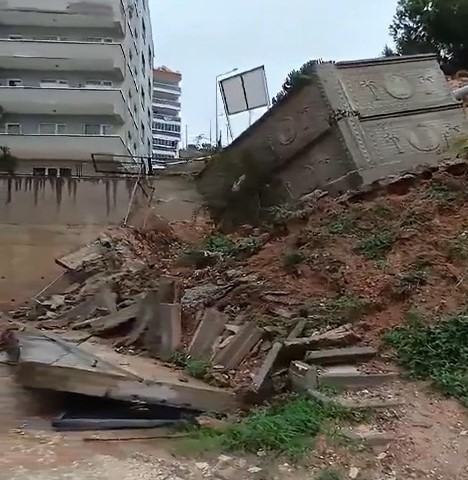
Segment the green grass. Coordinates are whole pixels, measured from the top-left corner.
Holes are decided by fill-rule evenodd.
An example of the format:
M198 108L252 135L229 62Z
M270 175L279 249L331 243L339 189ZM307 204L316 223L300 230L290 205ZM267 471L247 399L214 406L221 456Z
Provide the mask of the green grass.
M468 405L468 309L461 313L443 318L433 325L427 324L421 316L411 311L409 322L406 325L395 329L385 335L385 340L395 348L400 364L407 370L411 377L418 379L430 379L444 394L458 398L463 404Z
M358 252L364 256L369 259L381 259L392 247L395 241L395 238L392 232L386 231L382 231L375 234L364 238L360 241L357 248Z
M244 419L221 430L202 429L195 432L189 440L184 442L185 450L199 453L210 450L255 453L261 450L271 454L282 455L297 459L308 452L313 448L315 438L335 422L353 420L354 416L352 412L337 405L328 405L303 397L295 397L284 403L267 407L263 407L252 411Z

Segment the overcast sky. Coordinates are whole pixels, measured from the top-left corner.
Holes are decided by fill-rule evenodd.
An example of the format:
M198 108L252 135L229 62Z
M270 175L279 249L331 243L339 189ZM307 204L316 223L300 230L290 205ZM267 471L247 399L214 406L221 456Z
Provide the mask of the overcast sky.
M321 58L325 60L346 60L378 56L386 43L390 43L388 28L396 8L397 0L334 0L327 2L320 0L150 0L155 47L155 64L167 66L182 73L183 79L182 115L184 128L188 125L189 141L199 134L209 135L211 119L214 135L216 76L233 68L248 69L265 64L270 97L277 93L288 73L310 59ZM238 135L248 124L248 114L239 114L233 121L234 136ZM254 112L254 120L263 112ZM225 126L225 120L221 117L220 124Z

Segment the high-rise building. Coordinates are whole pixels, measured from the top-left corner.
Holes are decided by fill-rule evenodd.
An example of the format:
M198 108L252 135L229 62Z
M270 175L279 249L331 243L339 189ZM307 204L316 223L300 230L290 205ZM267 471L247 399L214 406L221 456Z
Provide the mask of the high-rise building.
M152 156L152 78L154 53L148 0L0 0L0 146L9 147L12 155L18 158L18 173L33 173L37 175L90 175L95 173L92 160L93 154L99 154L99 158L114 161L118 167L120 163L139 156Z
M159 164L169 162L178 157L181 139L181 116L180 118L181 106L180 100L181 94L181 89L180 85L182 78L181 73L170 70L166 67L159 67L153 71L153 98L152 102L153 120L152 130L153 134L153 145L152 152L154 161Z

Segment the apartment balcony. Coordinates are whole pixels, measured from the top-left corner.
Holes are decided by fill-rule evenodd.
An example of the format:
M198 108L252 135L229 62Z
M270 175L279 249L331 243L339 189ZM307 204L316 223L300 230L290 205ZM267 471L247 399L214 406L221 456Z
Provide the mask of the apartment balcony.
M175 123L180 124L181 122L181 117L173 115L166 115L158 114L154 114L153 117L154 120L160 120L169 123Z
M13 40L0 40L0 64L5 70L51 71L112 72L123 80L126 66L124 53L121 44L49 41Z
M157 107L174 110L180 110L181 106L181 103L177 101L159 98L153 98L152 103L153 107Z
M123 124L129 114L125 99L119 89L87 89L52 87L0 87L0 104L3 108L5 113L21 114L28 115L34 114L43 115L84 115L89 116L100 115L117 117Z
M97 28L114 29L123 35L125 31L125 10L122 0L4 0L0 0L0 25L29 26L70 28Z
M161 92L173 94L178 95L180 95L181 91L181 88L175 85L173 85L157 82L153 82L153 90L156 92Z
M24 160L75 160L92 161L92 154L98 154L98 158L107 158L115 156L115 161L121 161L118 156L129 156L130 154L126 146L120 136L110 135L106 136L78 135L20 135L0 134L0 145L5 146L10 148L12 153L18 158Z

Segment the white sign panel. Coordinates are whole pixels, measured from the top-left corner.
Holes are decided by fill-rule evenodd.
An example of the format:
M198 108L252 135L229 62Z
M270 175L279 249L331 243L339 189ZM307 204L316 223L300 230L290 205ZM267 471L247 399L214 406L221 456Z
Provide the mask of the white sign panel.
M265 71L263 66L223 79L219 83L225 107L228 115L233 115L241 112L253 110L260 107L269 106L269 99Z

